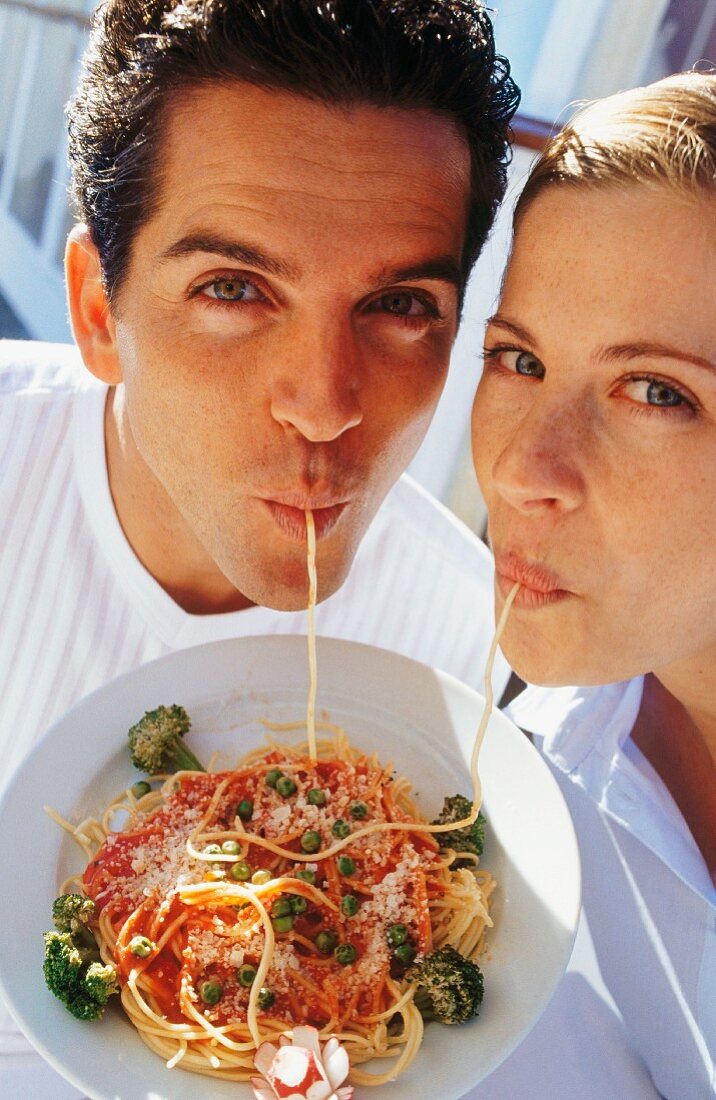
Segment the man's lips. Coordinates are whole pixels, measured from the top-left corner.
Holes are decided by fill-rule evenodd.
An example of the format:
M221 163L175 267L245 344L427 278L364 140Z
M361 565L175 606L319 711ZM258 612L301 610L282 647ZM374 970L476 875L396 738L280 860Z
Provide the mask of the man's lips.
M305 512L309 509L313 515L316 539L324 538L336 524L348 505L348 501L338 501L319 504L315 501L297 502L297 498L284 498L280 500L265 498L260 498L279 528L290 538L305 542L307 537Z
M495 566L497 582L501 592L506 597L516 582L521 586L514 601L515 605L522 608L539 607L564 599L572 594L558 575L540 563L531 562L512 551L495 552Z

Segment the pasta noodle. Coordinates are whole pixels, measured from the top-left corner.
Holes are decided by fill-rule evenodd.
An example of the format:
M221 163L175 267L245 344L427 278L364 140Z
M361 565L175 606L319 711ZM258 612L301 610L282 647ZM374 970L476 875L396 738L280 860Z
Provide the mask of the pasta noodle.
M314 518L311 511L307 509L306 514L307 538L307 568L309 580L308 615L308 647L309 683L306 726L309 752L312 761L316 761L315 728L315 706L317 687L317 669L315 635L315 606L317 594L316 555L316 542Z
M477 819L480 793L477 760L492 706L490 674L499 638L518 586L509 594L488 659L485 708L470 764L475 797L471 815L462 822L433 825L422 820L411 798L409 781L351 745L343 729L315 720L316 678L314 608L316 591L313 515L306 513L309 578L309 685L305 743L294 746L271 740L226 773L181 772L165 778L160 789L137 798L128 790L108 807L100 821L88 820L75 827L52 815L80 843L89 861L83 876L70 884L94 899L99 915L98 937L103 960L117 965L123 1007L146 1043L172 1066L233 1080L247 1080L253 1073L256 1047L299 1023L316 1026L323 1037L335 1033L348 1049L353 1083L378 1085L394 1078L413 1060L422 1039L423 1021L404 973L412 959L448 944L473 961L483 950L494 880L474 855L441 848L433 834L461 828ZM388 938L398 928L408 951L399 960ZM383 1073L358 1068L377 1059L390 1061ZM120 815L126 818L121 831L114 831ZM316 739L316 728L332 736Z

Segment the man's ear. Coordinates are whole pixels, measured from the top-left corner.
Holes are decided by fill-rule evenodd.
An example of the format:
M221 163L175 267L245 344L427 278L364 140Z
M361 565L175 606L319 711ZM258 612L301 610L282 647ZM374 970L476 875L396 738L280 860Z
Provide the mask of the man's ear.
M117 351L115 325L102 281L99 253L91 238L89 229L84 225L76 225L69 234L65 254L65 270L69 310L73 334L87 369L100 380L111 385L120 384L123 379Z

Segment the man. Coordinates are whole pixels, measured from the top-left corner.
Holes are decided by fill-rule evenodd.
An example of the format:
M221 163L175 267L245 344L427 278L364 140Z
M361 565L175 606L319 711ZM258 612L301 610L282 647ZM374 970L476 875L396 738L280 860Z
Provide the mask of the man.
M446 557L468 577L485 571L480 551L420 494L404 485L371 526L386 494L412 458L427 428L444 382L464 285L504 190L507 126L518 97L481 6L452 2L315 4L309 0L178 5L168 0L138 5L116 0L99 10L78 91L69 111L74 192L82 222L71 234L67 252L68 297L74 333L85 366L103 385L79 384L69 359L36 349L8 352L3 378L4 455L0 575L3 630L0 670L1 728L15 729L8 772L33 738L78 697L124 670L173 648L239 633L304 628L303 617L267 615L266 608L294 611L307 603L304 508L313 509L318 537L319 629L399 648L479 683L487 639L491 596L472 578L473 598L456 599ZM350 565L369 526L369 542L347 582Z
M79 89L69 111L74 192L82 224L71 233L67 251L68 300L76 342L88 374L80 381L74 351L12 345L5 354L0 405L0 716L7 776L40 732L79 697L121 672L177 647L240 634L304 631L307 590L305 508L314 511L318 540L319 632L355 638L402 651L479 685L492 630L491 570L485 550L407 480L389 492L423 439L444 382L465 284L506 185L507 128L518 97L482 6L457 0L284 0L195 2L110 0L97 14ZM6 1070L6 1092L60 1096L62 1085L22 1079ZM502 663L495 676L498 695L508 675Z

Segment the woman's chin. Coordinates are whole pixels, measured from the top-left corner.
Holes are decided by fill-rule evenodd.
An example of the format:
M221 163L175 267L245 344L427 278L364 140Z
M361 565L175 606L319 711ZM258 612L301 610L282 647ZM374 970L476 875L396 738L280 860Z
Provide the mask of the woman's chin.
M557 687L571 685L596 686L627 678L627 675L620 675L611 662L598 662L590 654L588 660L580 660L574 647L542 638L537 647L527 630L522 630L521 636L505 637L501 643L502 652L517 676L530 684L543 687Z

